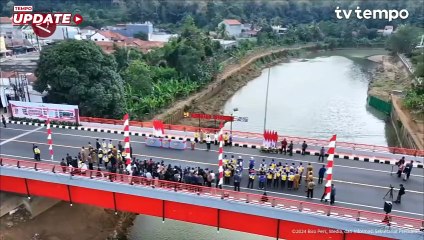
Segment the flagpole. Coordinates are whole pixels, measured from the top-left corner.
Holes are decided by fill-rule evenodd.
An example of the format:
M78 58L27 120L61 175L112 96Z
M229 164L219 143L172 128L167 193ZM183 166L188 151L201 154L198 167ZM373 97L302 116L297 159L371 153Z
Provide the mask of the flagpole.
M267 114L268 96L269 90L270 72L270 68L269 67L268 74L267 84L266 95L265 109L264 124L264 131L266 130L266 126Z

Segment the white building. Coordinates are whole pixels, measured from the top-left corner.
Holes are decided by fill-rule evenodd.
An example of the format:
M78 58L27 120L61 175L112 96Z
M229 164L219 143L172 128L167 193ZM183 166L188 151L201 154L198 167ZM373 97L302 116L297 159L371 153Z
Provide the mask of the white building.
M288 29L283 27L279 25L277 26L272 26L273 31L279 35L282 35L286 33Z
M385 26L385 28L384 28L382 33L384 37L385 36L388 36L392 34L394 29L394 27L392 26Z
M221 44L220 45L223 49L227 49L236 47L238 46L238 42L234 40L230 40L216 39L211 40L213 41L217 41Z
M33 73L21 73L0 71L0 107L4 108L8 106L8 100L14 100L32 102L43 102L42 97L45 95L33 90L32 84L36 79Z
M170 39L178 37L178 35L176 34L171 34L161 33L157 32L159 33L154 33L150 35L149 36L149 41L160 42L169 42Z
M107 30L108 31L99 31L94 34L90 36L90 40L98 42L121 42L126 40L128 38L126 37L121 35L121 34Z
M241 23L238 20L234 19L226 19L217 25L219 26L217 27L221 27L224 23L226 31L228 35L229 36L234 37L238 37L241 35L243 27Z

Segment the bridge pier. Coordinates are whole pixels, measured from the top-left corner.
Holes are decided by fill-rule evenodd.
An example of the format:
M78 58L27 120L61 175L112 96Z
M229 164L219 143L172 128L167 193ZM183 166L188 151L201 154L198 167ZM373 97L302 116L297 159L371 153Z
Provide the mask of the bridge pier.
M23 198L23 203L26 208L31 214L31 218L34 218L47 210L51 208L60 202L62 202L60 200L38 197L31 197L31 199Z

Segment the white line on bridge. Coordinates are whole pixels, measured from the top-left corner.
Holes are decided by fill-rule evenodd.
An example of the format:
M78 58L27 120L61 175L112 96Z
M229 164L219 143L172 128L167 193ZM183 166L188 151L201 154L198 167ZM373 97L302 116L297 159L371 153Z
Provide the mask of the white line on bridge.
M43 128L44 127L40 127L35 129L34 129L30 131L28 131L26 132L11 138L7 139L5 139L2 143L1 141L0 146L12 141L16 140L17 139L32 133L37 131L38 130Z
M190 163L208 165L213 166L217 166L217 164L199 162L188 160L178 159L165 157L148 155L140 154L132 154L135 156L165 160L176 161ZM364 186L369 187L384 189L388 189L387 188L386 186L380 186L367 184L351 182L339 180L333 180L334 182L338 182L347 184ZM81 149L78 147L63 145L54 145L57 146L67 148L72 148ZM419 194L424 194L424 192L417 191L411 190L406 190L406 192L414 193ZM1 155L20 158L20 156L9 155L5 154L1 154ZM36 143L34 142L29 142L25 141L13 140L17 142L30 143ZM42 143L37 143L35 144L42 145L46 145L48 144ZM57 164L57 161L45 160L47 161L56 162ZM249 168L243 168L246 170ZM399 190L396 187L395 190Z
M338 201L335 202L338 203L349 205L362 207L367 208L376 209L380 210L383 208L372 206L359 204L346 202ZM280 195L283 195L305 199L308 197L302 196L291 194L278 192L266 191L269 193ZM397 210L392 210L392 212L396 212L413 215L420 216L424 216L424 214L415 213ZM252 189L248 188L240 187L241 189L250 191L254 191L263 193L264 191L265 190ZM320 199L318 198L312 198L315 200L320 201Z
M279 157L273 157L261 155L253 154L249 154L237 152L232 152L228 151L224 153L230 154L256 157L260 158L280 160L298 162L315 164L316 165L322 165L326 163L320 163L303 160L292 159ZM370 171L384 173L389 174L392 172L388 171L366 168L355 167L342 165L335 165L339 168L347 168L366 171ZM85 135L81 135L61 133L53 133L56 135L70 136L77 137L94 139L97 138L102 138L100 137ZM23 131L27 131L29 130L22 129L8 128L10 130ZM424 178L424 175L421 175L411 174L411 176ZM122 141L122 139L110 138L106 138L115 141ZM146 142L140 141L132 141L134 143L138 143L143 144ZM196 150L201 150L206 151L206 149L200 148L196 148ZM209 151L213 152L217 152L219 151L215 150L212 149ZM175 160L178 161L185 161L190 162L192 161L184 160ZM217 164L203 163L202 164L216 165ZM378 164L376 163L370 162L370 164ZM41 131L37 131L41 133L43 132ZM108 133L103 133L106 134L110 134ZM353 160L348 160L351 161Z
M338 201L336 202L339 203L347 205L357 206L366 208L375 209L381 210L381 207L377 207L373 206L359 204L346 202ZM306 197L304 196L297 195L286 193L268 191L266 192L274 194L299 198L306 199ZM392 212L398 212L400 213L413 215L420 216L424 216L423 214L409 212L397 210L392 210ZM253 189L248 188L240 187L241 189L249 191L261 192L262 194L263 190ZM4 156L15 157L25 159L31 159L33 158L27 157L18 156L2 154ZM48 160L46 159L42 159L43 161L50 162L56 162L57 164L57 161ZM232 189L232 186L224 185L225 188ZM317 198L313 198L313 200L315 200L319 201L321 199Z

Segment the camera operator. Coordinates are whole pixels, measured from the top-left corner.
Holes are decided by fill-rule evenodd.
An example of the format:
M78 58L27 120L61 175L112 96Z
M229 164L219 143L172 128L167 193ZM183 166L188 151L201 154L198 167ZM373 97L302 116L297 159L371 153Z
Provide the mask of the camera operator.
M401 199L402 195L406 194L405 193L405 189L403 185L404 184L400 184L400 187L397 198L395 202L396 203L400 204L401 203Z

